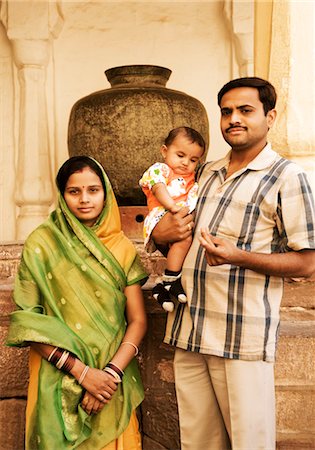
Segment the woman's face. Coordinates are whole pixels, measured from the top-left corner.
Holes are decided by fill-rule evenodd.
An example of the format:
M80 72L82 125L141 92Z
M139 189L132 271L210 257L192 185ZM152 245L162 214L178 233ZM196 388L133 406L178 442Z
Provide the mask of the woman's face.
M67 182L64 194L64 198L69 209L81 223L89 227L93 226L103 209L104 205L105 195L101 180L97 174L88 167L84 167L81 171L73 173L69 178Z

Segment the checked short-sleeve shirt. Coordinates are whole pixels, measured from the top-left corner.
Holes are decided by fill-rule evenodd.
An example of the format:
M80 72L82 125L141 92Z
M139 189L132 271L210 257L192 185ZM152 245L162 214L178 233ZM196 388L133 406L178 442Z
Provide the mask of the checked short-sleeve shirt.
M208 228L211 234L228 239L243 250L267 254L315 248L314 223L314 202L310 188L303 170L295 164L279 156L268 144L250 164L225 180L230 154L223 159L215 162L206 163L202 168L199 183L200 188L195 220L195 235L192 245L184 263L182 275L182 281L189 303L179 305L173 312L168 314L165 342L174 346L192 351L235 359L274 361L279 322L279 312L283 289L283 278L260 274L251 270L231 265L209 266L206 262L203 250L199 243L200 228Z

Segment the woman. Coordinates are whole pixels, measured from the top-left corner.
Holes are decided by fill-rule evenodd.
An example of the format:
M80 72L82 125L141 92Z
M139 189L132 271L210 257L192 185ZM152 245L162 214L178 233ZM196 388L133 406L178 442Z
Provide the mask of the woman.
M136 362L134 357L138 352L138 346L146 331L146 317L140 283L144 283L146 276L134 247L121 230L119 211L109 180L101 166L94 159L84 156L76 156L66 161L60 169L56 180L59 191L58 207L43 224L34 231L25 242L22 258L14 289L14 299L19 309L12 314L8 338L8 346L30 346L30 377L26 418L26 449L32 450L93 449L140 449L141 443L135 411L143 398L143 390Z

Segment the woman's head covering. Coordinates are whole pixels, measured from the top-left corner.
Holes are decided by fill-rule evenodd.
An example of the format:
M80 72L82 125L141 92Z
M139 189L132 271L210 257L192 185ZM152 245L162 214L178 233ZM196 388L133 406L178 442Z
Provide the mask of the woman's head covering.
M136 255L136 251L134 246L121 229L121 222L119 210L113 190L109 180L101 164L93 158L86 156L75 156L66 161L60 169L57 176L56 181L57 187L59 191L59 205L71 227L77 228L76 222L80 222L69 209L63 195L66 183L70 175L76 171L81 170L85 167L89 167L92 170L100 177L105 193L106 200L102 211L95 224L91 228L102 242L114 256L126 273L134 260ZM66 175L60 176L63 172ZM62 169L66 166L66 170ZM80 169L75 168L80 167Z

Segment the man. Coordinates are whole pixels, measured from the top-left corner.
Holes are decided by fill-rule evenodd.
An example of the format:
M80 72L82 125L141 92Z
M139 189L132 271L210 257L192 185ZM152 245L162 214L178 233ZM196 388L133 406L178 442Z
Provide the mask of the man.
M163 246L165 242L185 238L194 224L195 229L193 243L184 263L182 281L188 300L187 304L178 306L168 317L165 342L175 346L174 369L179 413L182 450L224 450L228 449L251 450L273 450L275 446L275 412L274 361L279 322L279 312L283 286L283 277L310 277L315 270L314 206L311 192L304 173L297 165L280 157L267 142L267 135L276 118L276 94L273 86L265 80L252 77L230 81L219 91L218 101L221 111L221 131L232 150L220 161L207 163L201 168L199 177L200 189L195 219L183 209L175 215L167 214L154 229L152 236L157 245Z

